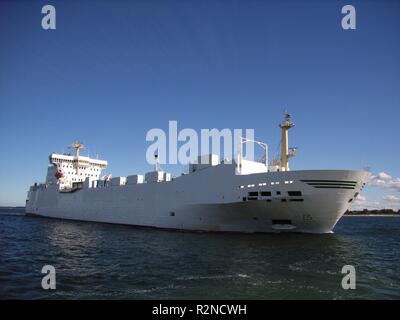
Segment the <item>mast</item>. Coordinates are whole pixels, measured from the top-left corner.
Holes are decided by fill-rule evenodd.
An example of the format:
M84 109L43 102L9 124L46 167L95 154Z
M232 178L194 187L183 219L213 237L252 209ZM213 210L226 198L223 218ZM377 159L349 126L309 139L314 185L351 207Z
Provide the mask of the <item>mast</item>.
M240 172L241 172L242 164L242 151L243 153L242 147L243 141L243 137L240 136L238 150L237 167L237 171Z
M77 177L79 174L79 163L80 149L83 149L84 147L83 143L77 141L75 142L74 142L69 146L75 149L75 156L74 167Z
M155 161L155 171L157 172L161 171L160 169L160 165L159 161L158 154L156 154L154 155Z
M289 169L289 165L288 160L289 158L294 156L296 153L295 149L292 149L289 153L288 140L288 130L293 127L294 127L294 123L291 121L291 117L289 113L285 111L285 117L283 121L279 126L280 127L282 132L281 135L281 157L280 162L281 170L284 171L288 171Z
M73 143L72 142L71 147L75 149L75 157L77 157L78 158L80 154L80 149L83 149L85 146L80 142L77 141Z

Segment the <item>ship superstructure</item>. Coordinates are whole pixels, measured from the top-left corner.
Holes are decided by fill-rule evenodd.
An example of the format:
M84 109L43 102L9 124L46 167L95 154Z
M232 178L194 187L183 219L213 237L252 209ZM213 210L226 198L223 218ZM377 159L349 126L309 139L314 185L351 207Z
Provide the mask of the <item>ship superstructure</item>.
M280 157L269 162L268 145L264 143L241 138L237 158L233 161L220 161L217 155L201 155L196 162L189 165L189 172L178 177L173 177L156 165L155 170L142 175L130 175L126 177L101 177L101 172L107 165L106 161L81 156L79 151L84 146L80 143L74 143L75 155L68 155L51 153L46 183L31 185L26 204L26 213L48 217L162 228L199 231L268 232L298 232L321 233L331 232L338 221L364 187L370 173L365 171L345 170L289 170L289 158L296 155L296 149L289 149L288 132L294 125L287 112L283 121L280 125L282 137ZM246 143L256 143L262 147L265 153L262 161L252 161L242 158L242 146Z
M107 166L107 161L97 159L93 159L87 156L80 155L80 150L84 148L83 144L79 142L75 142L69 146L75 150L74 155L68 154L60 154L54 153L50 154L49 159L50 164L47 172L46 183L51 184L58 183L60 190L66 190L71 189L87 179L92 180L99 180L101 173Z

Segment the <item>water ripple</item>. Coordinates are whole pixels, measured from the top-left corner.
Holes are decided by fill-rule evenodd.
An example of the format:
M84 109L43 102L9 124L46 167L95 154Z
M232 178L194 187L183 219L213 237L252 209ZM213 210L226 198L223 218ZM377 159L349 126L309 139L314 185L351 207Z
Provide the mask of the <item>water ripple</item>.
M354 217L341 219L333 235L304 235L294 234L280 235L200 234L137 229L129 227L25 217L19 212L0 214L0 298L5 299L183 299L363 299L400 299L400 276L397 270L400 260L398 245L400 238L400 218L386 217ZM57 290L47 292L41 288L41 270L44 264L54 265L57 273ZM342 290L341 285L342 276L341 271L344 264L355 265L357 272L357 290Z

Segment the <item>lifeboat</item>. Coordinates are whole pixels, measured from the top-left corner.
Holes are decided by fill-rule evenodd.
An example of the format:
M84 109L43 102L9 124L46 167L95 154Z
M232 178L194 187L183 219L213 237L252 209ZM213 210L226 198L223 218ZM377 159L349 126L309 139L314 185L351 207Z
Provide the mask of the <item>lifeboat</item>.
M59 170L55 173L55 177L58 179L65 177L64 176L63 172L60 170Z

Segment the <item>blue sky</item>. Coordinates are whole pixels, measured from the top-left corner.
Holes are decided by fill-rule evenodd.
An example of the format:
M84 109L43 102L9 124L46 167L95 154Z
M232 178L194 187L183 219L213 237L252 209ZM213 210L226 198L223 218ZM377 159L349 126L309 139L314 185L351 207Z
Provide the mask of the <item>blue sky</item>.
M254 128L257 139L268 142L272 151L278 146L280 133L277 127L284 110L290 110L297 126L290 131L290 145L299 147L297 157L291 161L291 169L341 168L358 169L368 166L377 177L358 202L360 206L373 206L399 207L400 193L399 144L398 124L400 113L400 2L395 1L92 1L8 1L0 0L0 130L2 145L0 164L0 205L20 205L24 203L26 192L31 182L44 180L50 151L67 151L66 147L75 139L83 141L88 147L84 153L97 154L109 161L109 172L116 176L148 171L152 168L146 163L145 152L150 143L145 141L146 132L153 127L167 129L169 120L177 120L179 128ZM41 27L41 7L46 4L55 5L58 29L45 31ZM355 5L357 17L357 30L341 29L341 7L347 4ZM183 168L176 166L167 168L176 174Z

